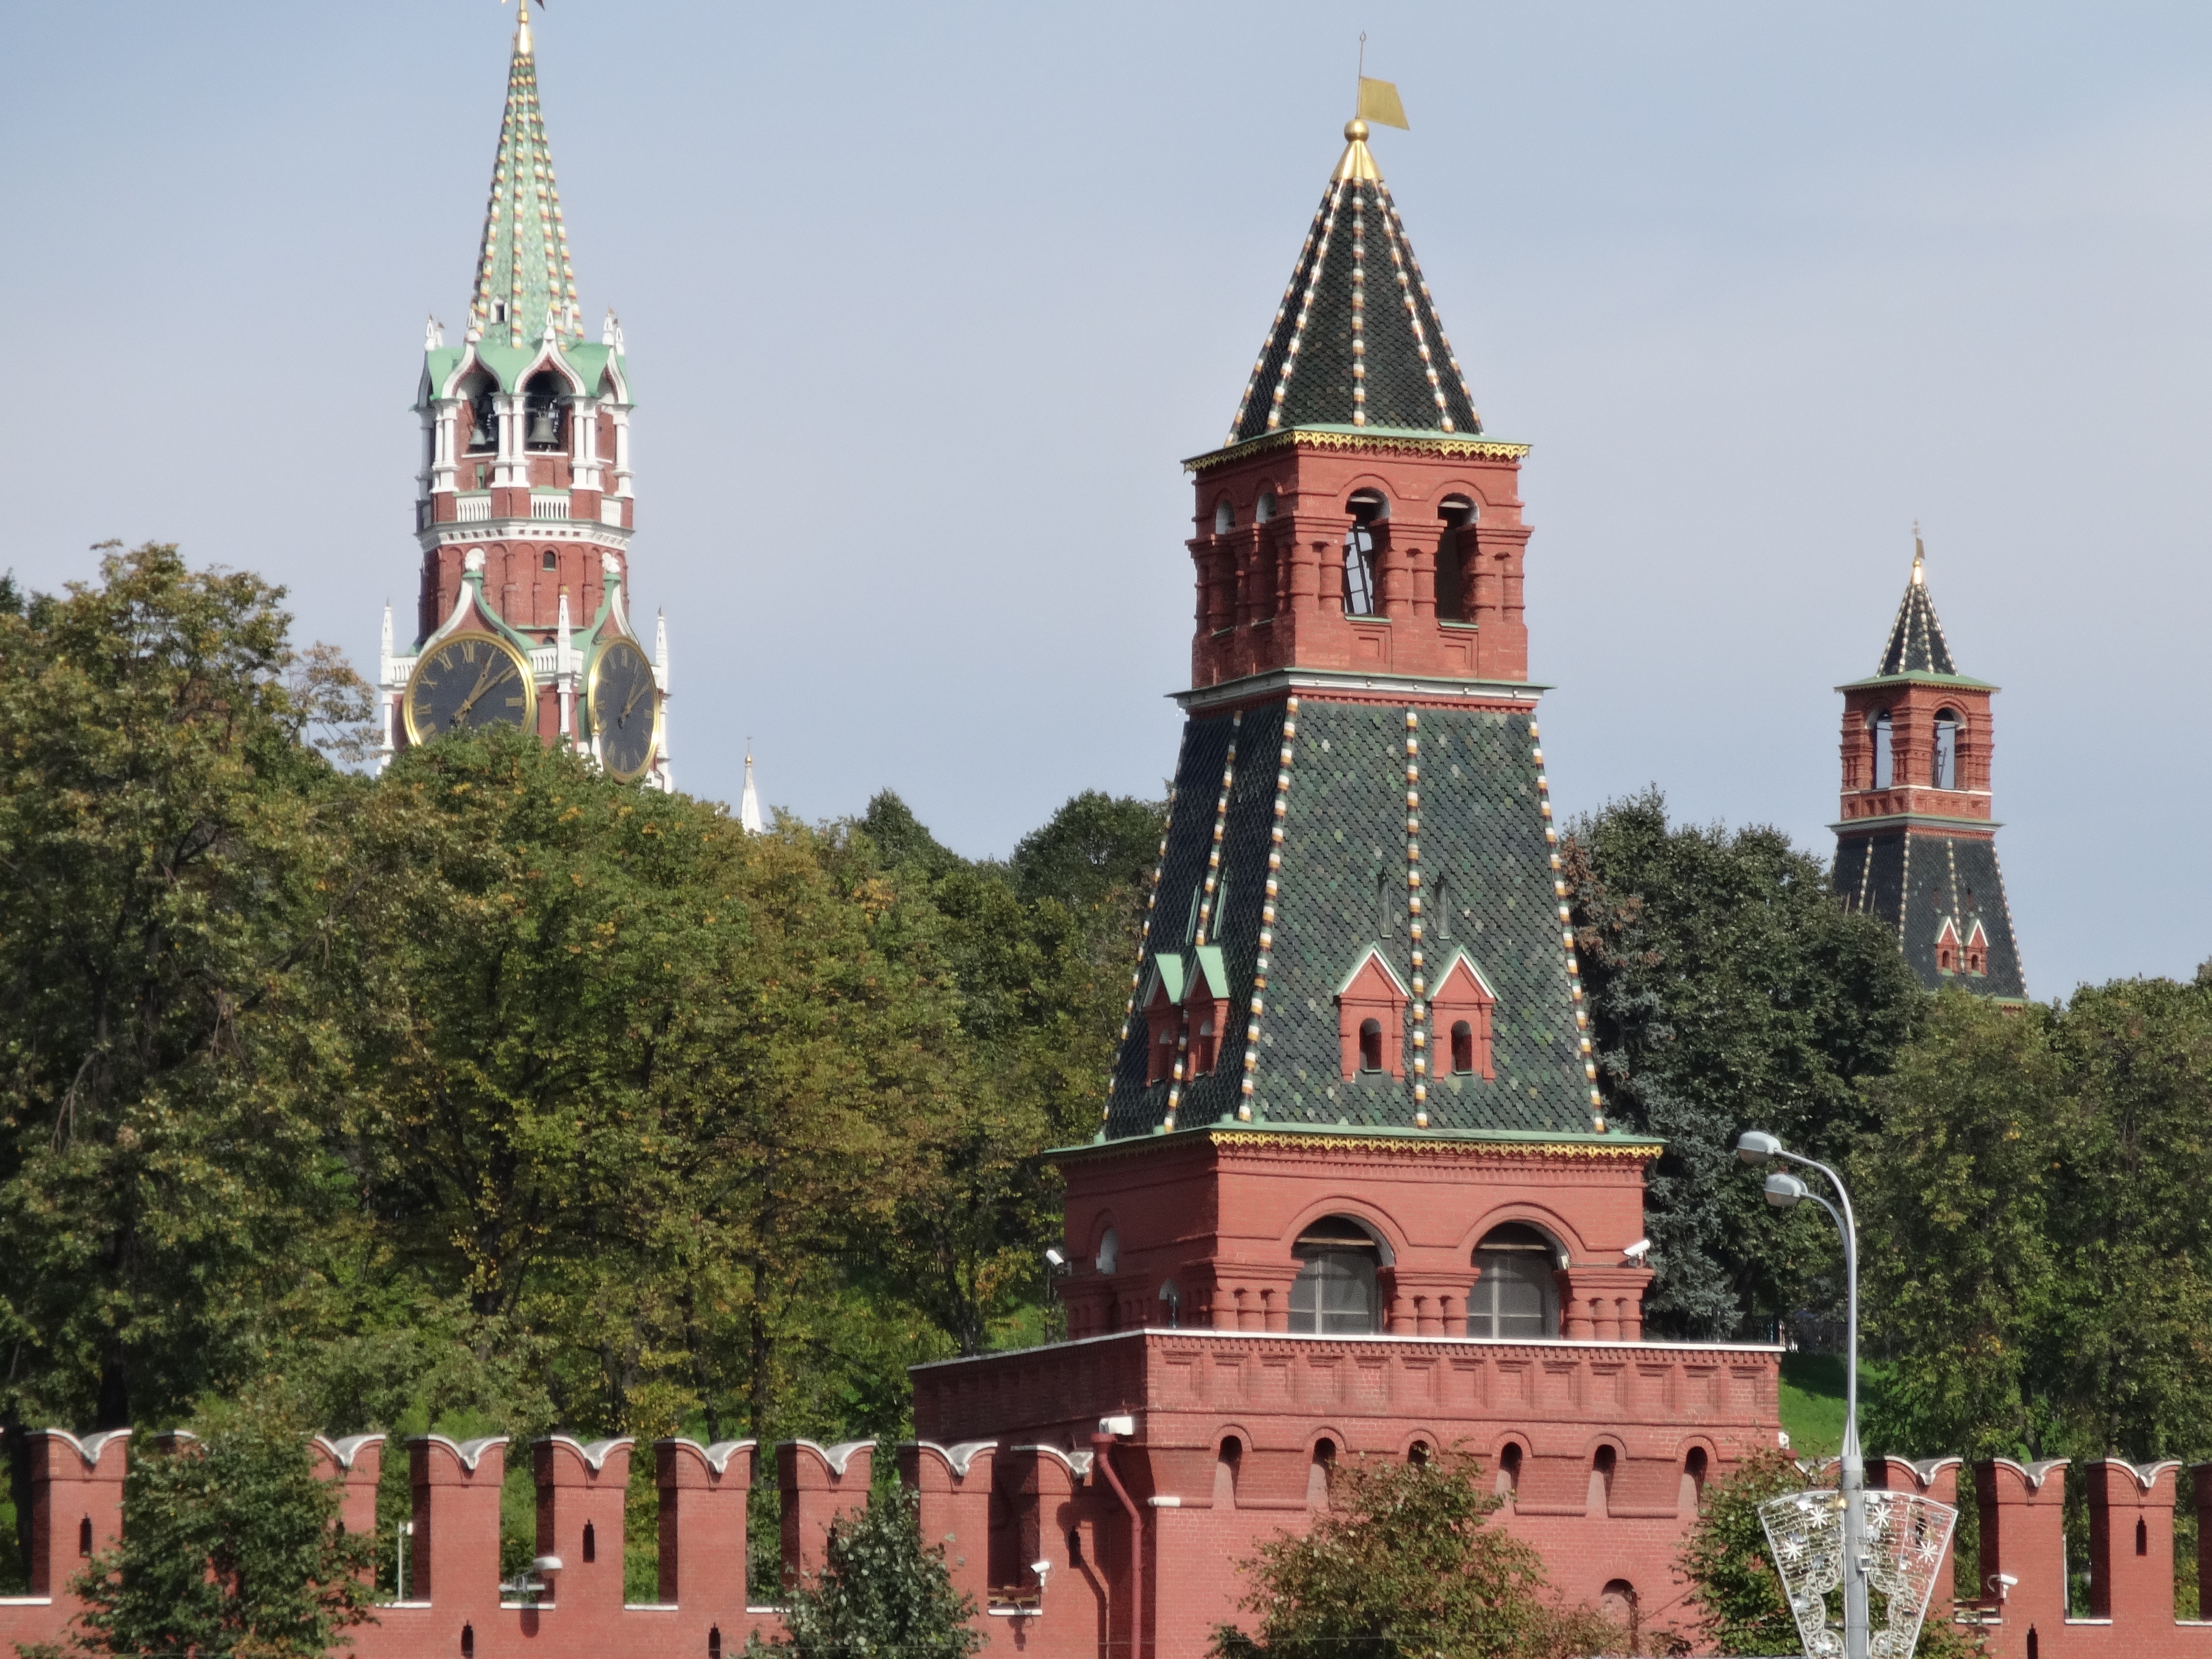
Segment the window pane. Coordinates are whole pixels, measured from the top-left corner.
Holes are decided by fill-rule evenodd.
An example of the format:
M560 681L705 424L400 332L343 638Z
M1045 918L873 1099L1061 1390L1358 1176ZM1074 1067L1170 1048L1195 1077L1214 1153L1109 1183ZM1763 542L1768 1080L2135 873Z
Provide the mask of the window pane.
M1356 1335L1375 1333L1376 1292L1375 1263L1368 1251L1301 1250L1306 1262L1291 1290L1290 1328L1295 1331Z
M1490 1329L1475 1333L1508 1340L1551 1337L1549 1259L1546 1255L1533 1251L1485 1250L1476 1253L1481 1275L1476 1288L1478 1304L1492 1316Z

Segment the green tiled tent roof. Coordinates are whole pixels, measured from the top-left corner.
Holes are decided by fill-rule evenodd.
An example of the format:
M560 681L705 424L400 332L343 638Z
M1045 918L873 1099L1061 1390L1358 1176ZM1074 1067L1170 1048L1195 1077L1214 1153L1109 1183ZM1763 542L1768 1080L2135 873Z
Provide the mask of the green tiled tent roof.
M1360 137L1354 137L1324 194L1226 441L1237 444L1274 431L1310 426L1349 426L1472 434L1481 432L1481 422L1390 195Z
M1492 1079L1443 1071L1430 1078L1426 1106L1433 1132L1589 1133L1591 1114L1554 894L1529 712L1420 709L1420 868L1431 903L1425 951L1431 978L1463 948L1494 990ZM1370 947L1379 948L1394 973L1411 984L1404 708L1302 697L1284 805L1279 890L1253 1078L1255 1122L1411 1129L1416 1121L1409 1050L1407 1076L1342 1076L1335 991ZM1209 932L1230 981L1233 1015L1217 1067L1186 1085L1176 1113L1179 1126L1198 1127L1235 1115L1240 1104L1245 1031L1261 940L1285 708L1280 703L1249 709L1232 730L1238 753L1224 811L1219 808L1233 718L1206 713L1188 720L1140 981L1149 989L1155 963L1193 957L1192 927L1219 818L1218 912ZM1119 1049L1104 1132L1109 1139L1148 1133L1165 1121L1170 1082L1146 1085L1147 1035L1139 1009Z
M540 340L550 313L564 343L580 333L580 313L546 131L538 100L528 15L529 0L521 0L523 12L511 61L505 108L470 311L469 329L487 343L518 348Z

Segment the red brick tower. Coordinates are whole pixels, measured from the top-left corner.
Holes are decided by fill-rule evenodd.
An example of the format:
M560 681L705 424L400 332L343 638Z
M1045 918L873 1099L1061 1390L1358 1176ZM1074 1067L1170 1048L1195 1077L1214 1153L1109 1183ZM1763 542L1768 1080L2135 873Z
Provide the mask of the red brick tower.
M522 0L485 225L463 344L447 346L441 324L428 324L416 406L423 436L415 523L423 561L414 647L396 651L391 609L386 611L380 684L385 754L451 729L507 723L586 750L614 775L668 787L665 622L649 652L635 633L628 604L628 556L635 511L629 451L630 402L621 329L611 310L597 343L586 340L538 89L528 0Z
M994 1443L1007 1469L1097 1454L1084 1486L1049 1515L1024 1490L1000 1494L1023 1546L993 1550L995 1589L1020 1589L1027 1544L1090 1527L1095 1552L1053 1582L1102 1654L1197 1655L1242 1592L1232 1562L1325 1502L1330 1459L1460 1443L1488 1462L1563 1589L1577 1596L1668 1599L1668 1565L1698 1481L1776 1433L1774 1351L1644 1341L1643 1176L1659 1144L1612 1131L1601 1117L1527 667L1519 468L1527 447L1486 436L1360 122L1353 123L1225 445L1194 460L1196 629L1181 757L1129 1014L1097 1137L1064 1153L1066 1343L917 1370L916 1424L933 1441Z
M1875 676L1838 687L1845 700L1841 748L1842 793L1834 884L1848 906L1881 915L1897 932L1906 960L1929 989L1954 986L2001 1000L2023 1000L2027 994L1994 842L1997 824L1991 819L1992 695L2000 688L1958 674L1925 583L1923 550L1917 533L1913 568Z

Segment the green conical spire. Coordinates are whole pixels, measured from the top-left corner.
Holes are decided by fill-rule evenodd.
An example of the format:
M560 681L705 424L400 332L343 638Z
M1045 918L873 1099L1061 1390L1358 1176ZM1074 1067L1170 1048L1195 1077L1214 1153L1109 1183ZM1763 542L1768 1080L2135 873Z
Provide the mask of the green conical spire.
M521 13L510 67L507 98L470 316L470 334L494 343L518 347L543 337L550 313L556 331L565 343L580 336L580 314L546 133L538 101L527 0L520 0Z

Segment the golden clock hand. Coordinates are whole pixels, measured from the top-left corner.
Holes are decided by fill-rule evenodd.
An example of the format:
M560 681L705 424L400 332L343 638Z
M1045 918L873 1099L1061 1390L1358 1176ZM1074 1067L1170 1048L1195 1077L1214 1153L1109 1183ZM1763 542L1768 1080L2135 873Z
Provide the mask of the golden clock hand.
M623 707L620 719L625 723L629 714L646 688L647 682L641 678L635 686Z
M477 685L457 709L450 723L458 724L480 696L513 677L512 665L499 665L495 661L487 663ZM502 665L505 671L495 678L487 678L494 665Z

